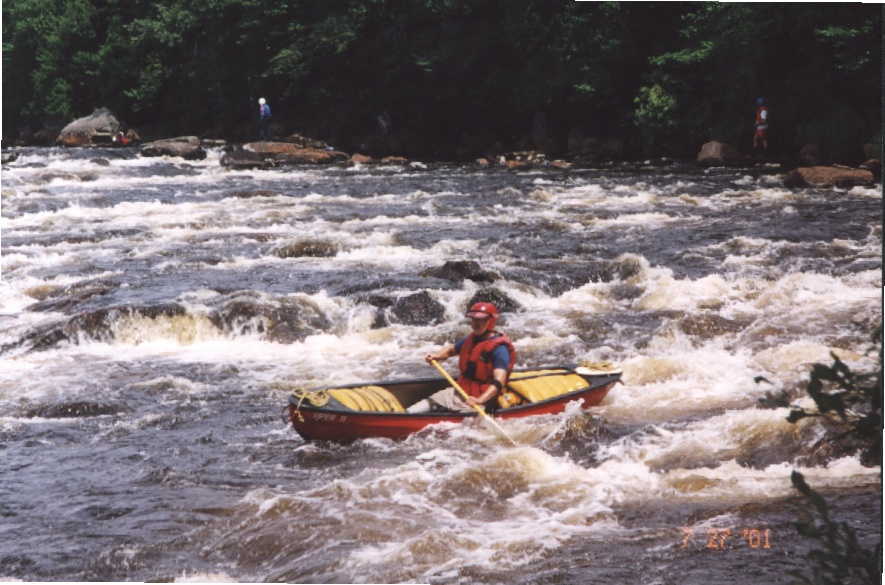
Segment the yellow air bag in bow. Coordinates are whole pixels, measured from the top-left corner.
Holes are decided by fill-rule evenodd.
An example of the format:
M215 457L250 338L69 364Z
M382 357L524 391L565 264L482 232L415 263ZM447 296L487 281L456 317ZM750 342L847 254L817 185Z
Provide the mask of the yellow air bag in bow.
M532 403L543 401L589 387L589 383L579 375L565 371L560 374L550 371L541 371L537 372L524 372L512 375L508 386Z
M361 387L333 389L328 390L328 394L345 406L355 411L368 412L404 412L404 408L396 397L388 390L380 386L371 385Z

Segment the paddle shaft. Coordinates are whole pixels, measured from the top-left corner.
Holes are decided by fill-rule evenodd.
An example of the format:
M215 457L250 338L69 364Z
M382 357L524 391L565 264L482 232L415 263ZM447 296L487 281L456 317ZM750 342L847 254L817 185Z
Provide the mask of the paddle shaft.
M516 447L517 444L492 417L489 416L481 406L471 403L468 395L460 386L436 360L431 360L431 363L461 395L465 401L473 407L477 412L481 416L489 423L505 438Z

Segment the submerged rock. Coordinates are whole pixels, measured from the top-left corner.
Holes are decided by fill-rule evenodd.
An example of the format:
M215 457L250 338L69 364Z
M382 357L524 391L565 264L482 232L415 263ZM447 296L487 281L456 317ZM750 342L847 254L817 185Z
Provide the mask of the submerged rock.
M693 315L688 315L679 322L679 326L682 331L688 335L708 339L730 333L737 333L743 330L748 324L726 318L715 314L695 314Z
M142 317L153 319L186 315L186 310L180 305L169 303L150 306L133 306L113 307L84 312L64 321L35 329L17 341L0 347L0 354L19 348L26 348L32 351L42 351L54 348L62 343L77 343L83 339L108 342L116 337L115 325L120 319L130 317ZM69 308L61 305L60 309Z
M274 197L282 194L276 191L268 190L254 190L250 191L235 191L226 193L226 197L244 198L267 197Z
M321 240L306 239L282 245L273 250L273 254L281 258L310 257L334 257L338 252L338 247L335 243Z
M33 418L73 418L97 416L118 414L127 410L120 406L108 404L84 401L76 401L36 407L28 410L25 414L26 417Z

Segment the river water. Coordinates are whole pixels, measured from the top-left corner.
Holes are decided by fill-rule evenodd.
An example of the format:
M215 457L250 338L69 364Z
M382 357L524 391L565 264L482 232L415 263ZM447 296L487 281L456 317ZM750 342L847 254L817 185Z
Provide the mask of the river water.
M803 505L789 482L795 468L828 499L833 517L852 526L867 546L880 538L881 469L863 467L857 455L823 457L816 446L824 430L815 422L787 423L788 408L761 408L765 393L785 391L800 402L812 362L831 363L831 350L858 371L875 367L869 339L881 315L882 188L785 190L770 167L705 169L664 161L576 169L516 171L431 165L226 171L216 150L201 162L140 157L135 150L22 149L2 173L2 280L0 303L0 578L28 580L287 581L301 583L779 583L801 566L811 546L792 525ZM433 427L402 442L366 440L347 445L306 443L281 418L291 387L431 376L421 355L467 332L462 311L475 294L489 287L509 304L503 328L514 339L521 367L606 360L621 366L625 376L598 409L502 422L521 446L510 447L481 425ZM422 276L425 270L472 259L499 277L492 283ZM437 311L425 323L394 311L399 301L424 290Z

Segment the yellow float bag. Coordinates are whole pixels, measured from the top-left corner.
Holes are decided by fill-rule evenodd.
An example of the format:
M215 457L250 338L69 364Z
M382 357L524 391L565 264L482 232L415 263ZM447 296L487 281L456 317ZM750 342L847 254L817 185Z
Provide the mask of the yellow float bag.
M404 412L404 408L397 398L386 388L374 385L360 387L333 389L327 390L328 394L345 406L355 411L366 412Z
M508 387L531 403L539 402L572 392L588 388L589 384L583 377L568 370L540 370L542 371L522 372L512 374L509 382Z

